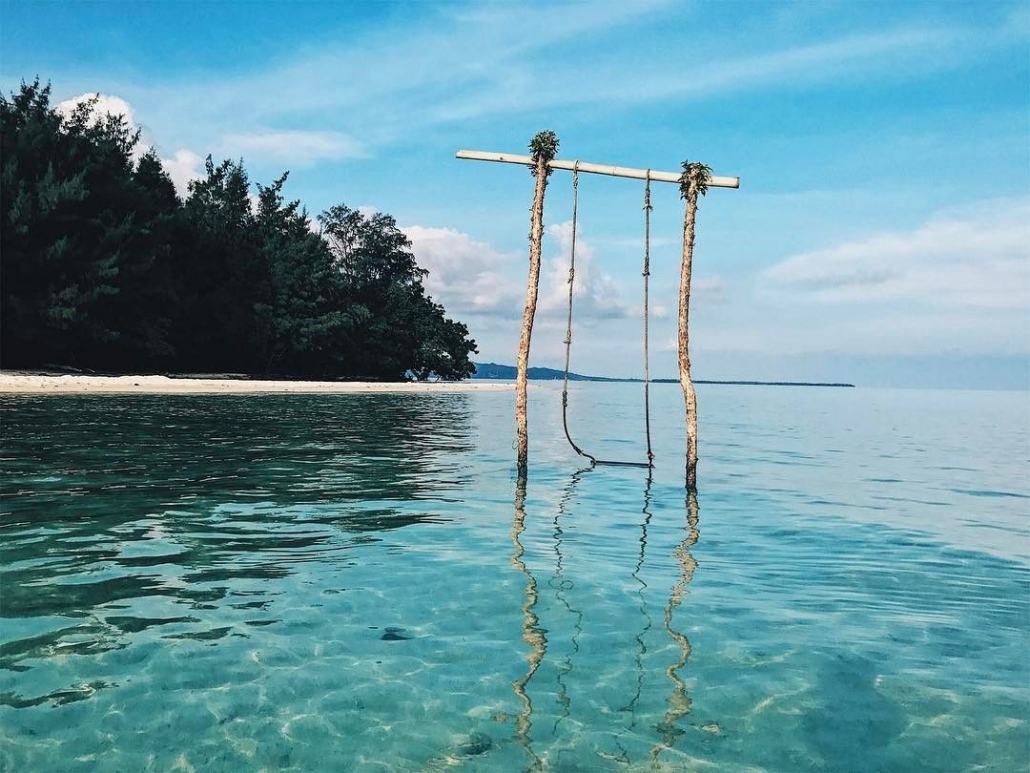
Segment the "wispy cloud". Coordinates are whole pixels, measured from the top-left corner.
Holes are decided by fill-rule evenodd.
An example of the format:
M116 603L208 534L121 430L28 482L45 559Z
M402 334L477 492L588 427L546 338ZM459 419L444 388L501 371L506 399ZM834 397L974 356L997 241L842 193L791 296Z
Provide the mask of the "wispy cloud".
M394 27L363 34L360 39L341 38L272 69L206 83L179 83L157 90L166 119L190 113L200 125L216 127L229 152L261 151L282 160L303 163L351 158L438 126L479 119L524 115L558 106L597 104L610 109L674 98L687 101L777 85L791 88L872 77L903 78L911 65L925 67L946 66L942 52L964 43L963 30L947 27L894 26L814 42L800 37L778 44L762 37L755 21L742 31L749 39L741 54L703 39L694 42L692 51L704 53L686 58L680 46L656 46L642 53L635 30L670 24L669 35L680 33L690 14L672 2L595 4L587 14L581 4L546 6L473 5L417 16L400 36ZM299 120L313 121L315 127L305 131L252 133L239 127L288 124ZM328 115L337 123L331 130L325 124ZM588 50L602 55L582 56Z
M726 329L712 329L705 337L708 346L727 351L780 351L786 354L829 352L872 355L956 353L1018 355L1030 352L1030 201L1006 199L981 202L942 211L912 230L877 233L867 238L793 256L758 274L755 299L740 324Z
M1030 201L993 202L967 211L941 214L913 231L878 234L867 239L794 256L765 271L765 278L820 303L859 303L900 301L925 306L956 308L1030 308Z
M366 152L362 144L342 132L294 130L290 131L258 131L225 135L217 149L226 156L242 156L304 168L320 161L364 157ZM79 104L91 99L97 100L91 113L97 118L106 114L122 117L130 131L140 130L135 111L128 101L117 95L87 93L60 102L56 109L62 115L69 116ZM189 183L203 176L203 160L200 155L187 148L180 148L169 157L162 157L162 163L180 194L185 195ZM158 143L148 131L143 131L139 142L134 150L133 157L137 159Z
M613 71L606 80L609 85L591 94L592 98L634 103L673 97L698 98L718 93L723 95L773 84L794 88L828 82L867 77L873 73L903 75L904 70L897 70L898 57L910 61L923 58L952 43L959 35L954 29L904 29L845 36L826 42L788 46L761 53L742 56L723 56L685 69L656 68L643 78L629 79Z
M169 117L190 114L198 125L222 127L223 135L246 134L239 131L224 131L226 127L279 124L302 118L316 123L315 132L329 127L316 125L330 115L345 124L346 133L367 143L382 143L440 123L463 120L474 114L509 112L518 105L533 106L524 99L536 90L537 51L560 51L560 43L585 38L649 19L669 1L644 0L634 3L598 3L587 12L579 4L522 6L465 4L406 14L403 28L389 25L351 35L345 28L320 47L310 47L293 60L262 71L201 82L177 80L163 85L148 84L146 92L156 97L155 106Z
M259 156L261 159L305 167L322 160L336 160L365 157L366 152L362 144L346 134L332 131L314 131L295 130L291 131L268 131L228 134L221 143L221 151L228 155Z

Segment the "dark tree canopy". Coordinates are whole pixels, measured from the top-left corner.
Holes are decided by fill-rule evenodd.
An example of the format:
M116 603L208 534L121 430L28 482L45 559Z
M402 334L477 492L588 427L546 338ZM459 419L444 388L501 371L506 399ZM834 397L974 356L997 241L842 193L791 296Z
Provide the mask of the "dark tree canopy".
M410 242L388 214L366 216L341 204L318 216L322 231L316 234L300 202L284 200L285 173L268 186L256 184L257 204L252 206L252 185L241 161L206 162L205 177L190 184L187 199L181 201L156 152L137 153L138 136L121 116L98 115L94 98L62 117L50 103L50 87L34 81L8 97L0 93L0 323L0 363L4 368L64 365L117 372L239 372L257 375L398 380L408 378L464 379L475 371L468 357L477 350L464 324L446 318L444 309L424 293L425 270L417 265Z

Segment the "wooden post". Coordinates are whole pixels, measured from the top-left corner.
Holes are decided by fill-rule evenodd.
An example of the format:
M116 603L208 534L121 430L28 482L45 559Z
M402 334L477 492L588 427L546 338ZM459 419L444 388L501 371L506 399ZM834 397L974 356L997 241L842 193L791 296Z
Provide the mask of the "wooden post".
M559 142L553 132L545 131L537 134L530 144L532 165L531 169L536 181L531 214L529 268L527 284L527 294L520 340L516 363L516 415L517 451L517 471L519 479L524 479L528 474L528 437L527 414L528 365L532 333L537 303L542 246L544 197L550 171L548 164L556 153Z
M689 351L689 310L692 264L698 196L706 193L711 170L702 164L684 162L681 186L681 192L686 201L684 221L678 315L678 353L679 375L685 401L687 429L686 484L688 491L695 492L697 488L697 464L698 460L697 441L697 407L696 392L691 376L691 367Z

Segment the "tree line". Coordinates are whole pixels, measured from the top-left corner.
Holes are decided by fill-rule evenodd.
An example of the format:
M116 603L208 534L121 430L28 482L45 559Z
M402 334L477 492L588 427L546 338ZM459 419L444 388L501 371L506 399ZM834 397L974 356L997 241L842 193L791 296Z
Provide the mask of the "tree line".
M50 104L50 88L37 80L0 99L0 361L4 369L61 365L117 372L229 372L278 376L391 380L468 377L476 370L468 357L477 349L464 324L447 318L444 309L424 292L425 270L417 265L407 238L388 214L365 215L340 203L317 216L317 230L299 201L287 201L282 194L288 172L267 186L256 184L256 206L243 160L215 162L208 156L204 177L192 182L182 200L153 148L135 158L139 137L122 116L100 115L94 98L63 114Z

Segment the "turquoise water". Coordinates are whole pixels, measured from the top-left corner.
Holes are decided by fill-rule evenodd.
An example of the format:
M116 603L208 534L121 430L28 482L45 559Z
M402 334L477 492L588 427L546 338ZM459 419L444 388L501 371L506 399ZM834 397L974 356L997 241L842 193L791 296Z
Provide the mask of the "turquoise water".
M531 477L523 498L515 491L511 394L264 396L61 396L1 398L3 468L0 601L0 769L5 771L494 770L618 770L622 769L820 771L1026 770L1030 759L1030 418L1026 394L701 386L701 495L689 502L682 489L683 405L676 385L653 387L655 470L581 467L560 433L560 392L546 384L531 393ZM585 383L571 392L572 426L578 443L601 456L630 459L643 456L639 387Z

